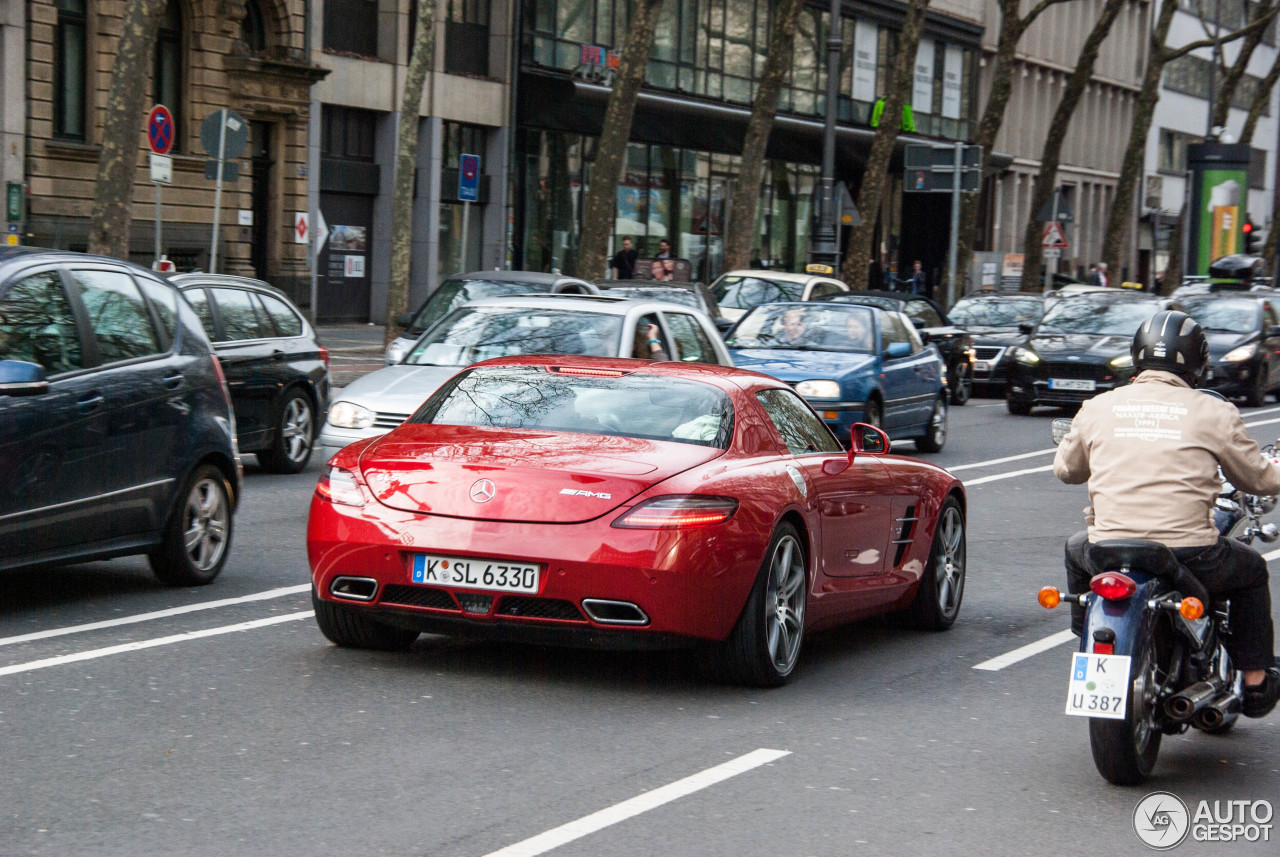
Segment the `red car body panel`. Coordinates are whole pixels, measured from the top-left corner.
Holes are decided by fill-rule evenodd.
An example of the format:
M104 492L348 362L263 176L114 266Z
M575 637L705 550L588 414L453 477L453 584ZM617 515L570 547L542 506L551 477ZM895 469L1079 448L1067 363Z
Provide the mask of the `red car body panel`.
M576 631L570 642L640 646L726 638L743 610L774 530L784 518L795 524L808 544L809 582L806 629L817 630L908 605L927 565L938 513L948 495L965 501L961 483L944 470L916 459L839 453L791 455L754 393L787 386L769 377L727 367L576 357L571 365L699 380L724 390L735 406L734 434L728 451L695 444L544 431L405 424L384 437L358 442L337 453L329 464L355 474L367 498L364 506L337 505L317 494L312 500L306 543L317 597L368 610L389 623L431 631L538 639L538 629ZM419 552L537 562L543 570L537 595L496 593L482 613L463 610L468 590L452 586L426 587L411 581L413 555ZM720 525L668 530L619 528L612 525L632 508L656 497L691 494L735 498L739 508ZM580 609L583 598L633 602L648 616L647 625L601 625ZM329 588L340 575L372 578L379 583L374 600L361 604L334 598ZM488 361L478 366L564 366L565 358L521 357ZM474 483L487 477L496 487L492 500L476 504L468 495Z

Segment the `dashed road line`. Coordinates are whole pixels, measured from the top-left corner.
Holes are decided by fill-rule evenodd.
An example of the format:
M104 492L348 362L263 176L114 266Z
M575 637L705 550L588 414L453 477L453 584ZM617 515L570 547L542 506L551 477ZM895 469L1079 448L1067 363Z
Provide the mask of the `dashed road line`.
M954 472L963 470L981 468L1023 459L1031 458L1056 452L1056 447L1054 447L1026 453L973 463L954 466L945 468L950 472Z
M972 480L967 480L963 482L965 489L986 483L1015 477L1028 474L1046 472L1052 470L1053 465L1047 465L1039 467L1025 469L992 475Z

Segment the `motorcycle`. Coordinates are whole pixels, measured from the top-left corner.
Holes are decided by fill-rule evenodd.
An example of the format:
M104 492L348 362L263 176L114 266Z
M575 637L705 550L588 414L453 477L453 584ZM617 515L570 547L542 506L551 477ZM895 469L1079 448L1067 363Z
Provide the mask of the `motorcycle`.
M1153 770L1163 735L1182 734L1190 728L1217 735L1231 730L1241 713L1244 678L1233 666L1222 641L1230 634L1230 600L1213 601L1201 583L1179 563L1170 549L1159 543L1134 540L1106 540L1090 545L1089 561L1097 571L1086 594L1070 595L1048 585L1039 591L1038 603L1050 610L1065 602L1080 604L1086 611L1079 652L1074 653L1065 714L1087 717L1093 758L1100 775L1115 785L1136 785ZM1275 524L1261 524L1260 518L1276 506L1276 498L1249 495L1235 488L1225 478L1213 512L1215 527L1225 536L1249 543L1256 539L1270 544L1280 535ZM1070 429L1070 419L1054 420L1053 437L1056 445ZM1280 452L1279 440L1262 451L1275 462Z

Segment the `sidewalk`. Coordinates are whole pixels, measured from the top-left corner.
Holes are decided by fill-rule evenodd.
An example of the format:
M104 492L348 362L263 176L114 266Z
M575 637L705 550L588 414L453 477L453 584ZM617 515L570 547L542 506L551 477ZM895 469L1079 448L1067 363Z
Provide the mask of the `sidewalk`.
M383 368L384 364L384 326L377 324L350 323L345 324L318 325L316 329L320 343L330 350L330 378L332 387L337 389L370 372Z

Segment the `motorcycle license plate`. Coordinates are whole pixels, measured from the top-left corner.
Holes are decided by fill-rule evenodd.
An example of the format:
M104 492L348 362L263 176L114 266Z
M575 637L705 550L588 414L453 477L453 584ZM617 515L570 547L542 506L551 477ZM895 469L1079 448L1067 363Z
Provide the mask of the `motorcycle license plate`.
M1074 653L1065 714L1070 715L1111 719L1124 719L1126 711L1126 704L1130 686L1130 657L1087 653Z

